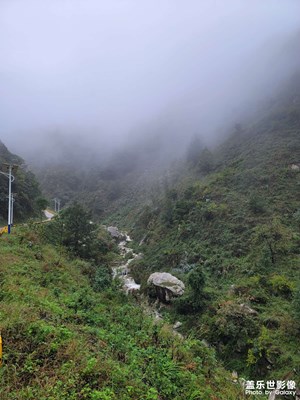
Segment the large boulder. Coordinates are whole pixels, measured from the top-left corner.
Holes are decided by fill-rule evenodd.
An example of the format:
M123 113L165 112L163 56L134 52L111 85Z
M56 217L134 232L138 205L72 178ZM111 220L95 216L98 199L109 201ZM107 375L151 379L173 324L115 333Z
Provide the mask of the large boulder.
M148 277L147 283L149 287L154 287L157 297L163 302L169 302L172 297L177 297L183 295L185 288L185 286L183 282L174 276L169 273L163 272L155 272Z
M107 226L107 230L114 239L121 240L126 240L126 235L118 230L118 228L113 226L109 226L108 228Z

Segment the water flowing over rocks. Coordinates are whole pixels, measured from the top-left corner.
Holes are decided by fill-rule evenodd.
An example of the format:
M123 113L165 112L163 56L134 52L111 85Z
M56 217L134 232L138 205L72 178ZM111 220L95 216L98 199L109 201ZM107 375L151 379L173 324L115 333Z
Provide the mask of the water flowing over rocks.
M132 258L128 259L125 263L118 266L112 268L113 274L113 278L117 277L122 281L123 285L123 289L127 294L135 292L140 290L140 285L136 283L130 275L130 265L133 260L142 258L142 254L138 254L134 253L131 249L127 247L128 243L132 241L129 235L123 232L121 232L115 227L110 226L106 229L111 235L115 239L120 241L118 245L121 255L125 258L128 253L132 253Z
M121 254L125 260L126 256L131 253L132 257L122 264L112 268L113 274L113 278L118 278L123 282L122 289L128 294L133 294L140 291L140 285L136 283L130 275L130 264L135 260L139 260L143 258L143 254L141 253L137 254L133 252L131 248L128 247L128 243L132 241L128 234L120 231L115 227L108 227L107 230L115 240L119 241L118 246ZM183 294L185 289L184 283L171 274L164 272L161 273L157 272L150 275L148 279L148 284L152 284L160 294L156 301L157 305L161 301L166 303L173 297L179 296ZM146 314L151 315L154 319L154 323L163 323L164 319L158 310L152 306L146 305L142 301L140 304ZM170 326L171 331L175 337L176 336L183 340L184 336L176 330L182 326L181 322L177 321L173 326Z
M174 323L173 328L174 330L179 329L182 325L183 324L179 321L178 321Z

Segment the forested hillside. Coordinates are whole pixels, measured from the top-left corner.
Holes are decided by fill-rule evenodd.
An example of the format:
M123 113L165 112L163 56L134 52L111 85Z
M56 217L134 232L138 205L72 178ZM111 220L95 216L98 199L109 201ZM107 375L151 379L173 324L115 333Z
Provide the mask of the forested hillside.
M289 89L255 120L250 123L237 125L233 133L224 143L214 150L202 150L188 159L176 184L168 187L155 203L150 203L142 210L131 229L138 241L144 239L140 249L145 255L143 260L135 263L134 277L144 285L150 272L161 270L170 272L187 283L188 289L183 297L173 302L165 311L177 319L179 314L185 322L184 332L192 332L200 339L205 339L216 348L219 356L227 367L257 378L267 377L275 379L285 376L293 377L299 381L300 349L299 335L300 329L300 146L300 101L299 82L297 79Z
M15 222L23 221L33 216L37 216L41 209L38 199L41 198L41 193L37 182L33 174L28 169L24 163L23 159L20 157L11 153L4 144L0 140L0 166L4 163L14 164L18 166L18 170L15 174L15 180L12 184L12 192L15 193L14 212L14 218ZM3 225L7 222L8 192L8 178L4 175L0 173L0 221Z
M51 149L59 154L58 158L47 162L35 162L32 166L41 186L43 193L48 199L59 198L63 206L67 206L75 200L85 204L92 212L94 218L101 220L119 212L123 213L125 208L134 209L148 201L149 195L154 192L156 197L157 192L156 188L161 186L159 180L164 171L169 169L169 159L164 160L163 152L164 148L160 146L159 138L154 142L142 138L139 142L127 145L121 150L111 155L103 155L100 150L98 157L90 150L80 151L82 142L58 144Z

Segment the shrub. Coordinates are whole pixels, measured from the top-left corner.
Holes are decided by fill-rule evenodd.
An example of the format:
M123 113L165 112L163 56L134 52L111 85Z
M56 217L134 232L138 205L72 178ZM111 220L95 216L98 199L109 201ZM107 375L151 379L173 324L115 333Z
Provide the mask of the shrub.
M266 203L264 199L256 194L252 194L250 197L248 204L251 211L256 214L260 214L265 212L266 210Z
M112 277L110 272L108 268L106 267L97 266L96 270L93 285L94 289L97 291L101 291L111 286L112 281Z
M287 298L291 298L293 290L293 283L288 280L289 279L284 276L280 275L273 275L270 280L270 284L271 286L272 292L276 295L282 296Z
M294 294L293 303L293 309L294 315L299 324L300 324L300 285L295 292Z

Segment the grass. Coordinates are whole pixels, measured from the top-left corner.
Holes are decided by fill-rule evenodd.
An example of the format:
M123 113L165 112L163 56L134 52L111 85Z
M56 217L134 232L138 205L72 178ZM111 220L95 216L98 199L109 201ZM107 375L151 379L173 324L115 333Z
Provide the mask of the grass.
M241 387L232 383L229 373L217 362L213 351L195 339L189 338L183 341L174 335L166 323L157 326L152 319L146 316L138 305L113 286L101 292L94 292L87 273L88 263L79 259L70 259L67 254L44 242L36 233L30 231L28 227L17 227L13 234L0 237L0 275L1 295L0 327L3 340L3 364L0 370L1 387L0 396L2 400L37 399L117 399L201 399L243 399Z

